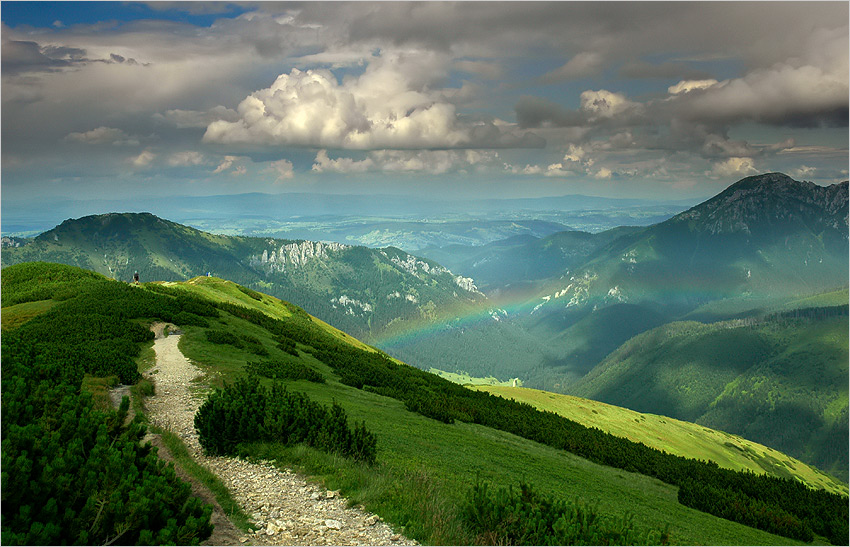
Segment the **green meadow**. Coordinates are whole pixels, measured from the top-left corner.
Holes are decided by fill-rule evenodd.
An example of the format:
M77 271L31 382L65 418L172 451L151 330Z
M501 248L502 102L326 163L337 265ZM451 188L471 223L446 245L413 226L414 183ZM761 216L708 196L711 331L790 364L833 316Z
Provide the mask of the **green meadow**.
M649 531L669 528L671 544L789 544L789 540L687 508L677 502L677 488L645 476L598 465L571 454L494 429L466 423L445 424L406 410L402 402L341 384L328 366L307 354L299 344L300 360L326 377L326 383L318 384L301 380L284 382L290 389L306 393L312 399L323 404L338 403L353 421L365 421L367 428L378 436L378 464L372 468L307 448L267 444L242 445L244 456L275 460L280 466L294 466L314 476L329 488L339 489L355 503L360 503L397 526L403 527L406 534L426 544L462 544L474 541L462 524L459 511L471 487L480 480L516 487L525 482L546 495L579 500L614 518L632 514L636 528ZM187 327L179 345L186 356L204 369L211 384L220 386L243 375L245 364L258 356L238 348L207 342L204 327ZM275 299L259 301L237 289L235 285L210 278L178 284L185 290L223 301L235 300L275 317ZM269 333L260 327L224 312L219 319L211 321L210 329L219 328L258 338L273 360L286 358ZM323 326L337 337L353 340L331 327Z
M723 467L735 470L786 476L790 473L796 478L812 487L848 495L848 486L836 481L819 470L771 448L732 434L660 415L639 412L588 399L519 387L495 386L474 386L479 389L507 398L530 404L541 410L551 411L587 426L597 428L620 437L624 437L673 454L697 459L714 461Z

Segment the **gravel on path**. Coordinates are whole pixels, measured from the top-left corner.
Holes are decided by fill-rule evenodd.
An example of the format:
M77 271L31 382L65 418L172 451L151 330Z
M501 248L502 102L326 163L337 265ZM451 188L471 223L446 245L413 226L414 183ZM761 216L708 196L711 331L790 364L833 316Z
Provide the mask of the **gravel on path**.
M168 430L181 438L196 461L218 475L236 501L260 528L252 533L238 536L239 544L262 545L417 545L417 543L395 532L378 517L357 507L348 507L348 502L336 492L328 491L307 482L304 477L289 470L282 471L269 462L254 463L236 458L210 457L203 454L194 425L194 415L202 403L208 387L197 382L203 372L188 360L178 348L179 335L164 336L162 324L151 327L157 335L154 345L156 364L146 375L155 382L156 394L146 399L145 404L151 423ZM213 535L206 544L228 544L234 529L223 535Z

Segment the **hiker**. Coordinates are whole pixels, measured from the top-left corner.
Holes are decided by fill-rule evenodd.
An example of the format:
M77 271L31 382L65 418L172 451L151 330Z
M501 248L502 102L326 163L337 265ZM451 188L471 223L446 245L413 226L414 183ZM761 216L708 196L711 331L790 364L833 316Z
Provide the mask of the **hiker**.
M139 275L137 271L135 271L133 277L133 282L137 284L139 283Z

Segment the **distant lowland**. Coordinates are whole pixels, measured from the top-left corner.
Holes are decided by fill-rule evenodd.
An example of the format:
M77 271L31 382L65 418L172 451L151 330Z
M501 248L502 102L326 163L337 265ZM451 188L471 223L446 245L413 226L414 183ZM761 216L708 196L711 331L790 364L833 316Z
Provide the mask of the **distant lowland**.
M711 199L646 226L637 223L598 230L557 229L561 225L515 221L519 233L501 232L502 239L480 236L445 245L427 237L411 249L280 237L213 234L144 213L114 213L71 219L33 238L4 238L2 266L34 261L55 262L79 267L128 282L137 271L143 281L181 281L209 274L288 301L353 336L421 369L507 382L516 377L522 386L592 399L638 411L696 423L766 445L848 481L848 183L823 187L771 173L742 179ZM619 212L642 204L623 202Z

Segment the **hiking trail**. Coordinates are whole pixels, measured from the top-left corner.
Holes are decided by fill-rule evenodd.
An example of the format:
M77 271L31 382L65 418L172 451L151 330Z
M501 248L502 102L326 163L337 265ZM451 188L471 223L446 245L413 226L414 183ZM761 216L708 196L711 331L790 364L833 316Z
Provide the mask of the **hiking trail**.
M265 545L418 545L414 542L396 533L378 517L358 507L348 507L348 502L336 492L326 490L289 470L280 470L269 462L256 463L229 457L211 457L203 454L194 425L194 416L210 388L200 382L204 373L186 358L178 348L180 334L165 335L163 322L151 326L156 336L154 343L157 364L144 374L155 383L155 395L144 400L150 422L179 436L196 461L217 475L243 510L260 529L247 534L236 529L223 514L217 503L213 519L216 529L205 544L216 545L236 544ZM212 494L195 480L192 488L206 490L205 501L212 504ZM162 446L158 439L152 439L155 445Z

